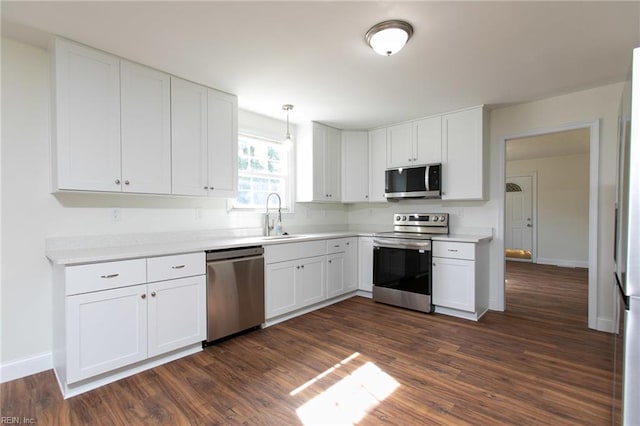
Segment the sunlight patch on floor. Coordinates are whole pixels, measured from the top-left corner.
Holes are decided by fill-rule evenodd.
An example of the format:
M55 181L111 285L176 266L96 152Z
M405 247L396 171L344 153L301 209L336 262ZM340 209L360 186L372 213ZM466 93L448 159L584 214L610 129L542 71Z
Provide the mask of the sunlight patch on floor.
M304 425L335 425L356 424L366 415L369 410L377 405L397 389L400 385L395 379L383 371L372 362L367 362L350 374L328 388L298 408L297 414ZM327 370L295 390L290 394L294 395L331 373L360 354L356 353Z

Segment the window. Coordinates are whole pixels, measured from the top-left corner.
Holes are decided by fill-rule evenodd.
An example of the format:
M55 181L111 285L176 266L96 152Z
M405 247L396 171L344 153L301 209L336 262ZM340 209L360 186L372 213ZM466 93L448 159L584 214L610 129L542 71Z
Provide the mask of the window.
M238 195L233 204L233 208L244 209L265 209L267 195L272 192L278 193L282 200L282 209L290 208L290 178L291 162L289 149L280 141L252 136L240 133L238 140Z

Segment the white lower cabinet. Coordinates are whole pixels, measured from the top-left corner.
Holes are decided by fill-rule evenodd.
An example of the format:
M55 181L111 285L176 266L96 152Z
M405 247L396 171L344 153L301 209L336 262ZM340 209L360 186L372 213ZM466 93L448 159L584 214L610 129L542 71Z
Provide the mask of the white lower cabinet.
M347 237L334 239L292 243L284 243L265 247L265 308L267 321L322 303L329 303L328 299L337 298L357 289L358 277L357 237Z
M433 257L433 304L439 306L451 308L471 312L475 311L475 261Z
M206 280L204 275L190 277L148 284L147 288L148 308L148 356L153 357L206 339Z
M326 298L325 273L325 256L318 256L268 264L266 266L265 292L266 296L266 319L279 316L318 302L322 301Z
M67 355L67 382L72 383L143 360L147 357L147 316L146 285L134 286L77 295L67 297L66 303L67 321L66 333L68 338Z
M373 237L358 237L358 266L359 270L358 279L358 289L364 291L371 293L373 285Z
M488 243L479 243L432 241L432 248L432 302L436 307L436 312L452 315L468 319L477 320L488 310L489 298Z
M204 252L190 254L71 266L57 265L54 269L54 368L65 397L69 397L184 355L178 352L188 349L191 353L201 349L200 343L206 339L206 285ZM147 282L148 277L156 277L157 282ZM158 280L157 276L171 279Z

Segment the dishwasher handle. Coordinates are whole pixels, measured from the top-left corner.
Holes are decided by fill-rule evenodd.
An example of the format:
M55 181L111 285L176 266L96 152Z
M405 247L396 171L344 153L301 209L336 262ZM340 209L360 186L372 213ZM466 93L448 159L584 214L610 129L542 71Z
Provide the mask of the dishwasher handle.
M261 246L257 246L255 247L250 247L238 248L222 250L214 250L206 252L206 262L232 259L236 259L248 257L262 256L264 252L264 248Z

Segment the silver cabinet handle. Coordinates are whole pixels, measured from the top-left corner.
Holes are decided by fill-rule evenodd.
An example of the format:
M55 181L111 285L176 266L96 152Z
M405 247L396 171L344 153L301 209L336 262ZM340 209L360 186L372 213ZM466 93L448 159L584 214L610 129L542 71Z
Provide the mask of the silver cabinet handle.
M141 297L142 299L146 299L146 294L142 294Z
M109 279L114 278L119 276L119 273L114 273L116 274L111 274L101 275L100 277L104 279Z
M156 297L156 292L155 291L151 293L152 298L153 297Z
M115 179L115 181L114 181L116 185L120 185L121 182L120 179Z
M339 246L341 245L335 245L332 247L337 248L341 247Z
M448 249L449 252L458 252L458 250L456 249Z
M177 266L173 266L170 268L175 269L181 269L185 267L185 265L175 265Z

